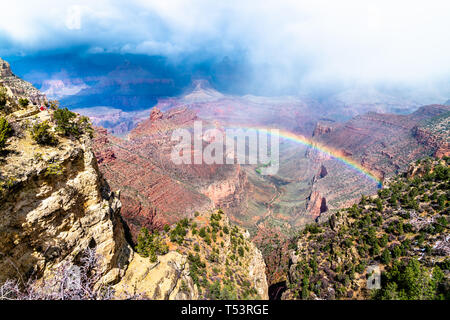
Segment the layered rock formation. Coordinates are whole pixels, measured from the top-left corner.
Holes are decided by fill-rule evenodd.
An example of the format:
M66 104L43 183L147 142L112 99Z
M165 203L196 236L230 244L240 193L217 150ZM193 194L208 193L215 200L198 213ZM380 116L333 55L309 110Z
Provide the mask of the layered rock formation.
M197 113L186 108L175 108L163 113L159 109L153 108L149 118L139 124L129 135L129 139L121 139L110 135L100 128L96 130L95 143L96 156L99 161L100 170L113 187L122 189L122 215L129 227L134 240L141 227L148 224L150 217L152 225L148 225L149 228L160 228L165 224L172 224L185 217L192 217L195 211L203 211L214 207L237 208L246 196L245 187L247 180L245 172L237 165L205 164L186 164L176 165L171 158L171 152L177 142L171 139L173 131L179 128L192 129L194 121L198 120Z
M16 99L23 98L28 98L32 103L36 105L43 104L46 100L45 95L35 88L29 83L21 79L13 74L10 67L9 63L4 60L0 58L0 86L6 87L10 96L16 97Z
M50 277L53 271L66 262L77 260L87 247L96 247L101 258L99 268L102 275L101 282L109 283L117 281L122 276L133 251L126 242L120 220L120 203L118 195L111 191L105 181L101 178L88 134L84 134L76 140L58 135L53 146L41 146L33 140L30 133L31 126L47 121L50 125L50 130L54 131L55 126L52 119L53 111L39 111L36 105L31 104L13 113L9 113L10 108L3 109L3 116L11 124L13 131L1 155L0 168L0 283L9 278L20 279L25 282L28 277ZM8 65L2 61L1 85L7 87L10 103L19 98L26 98L33 103L44 103L46 98L28 83L14 76L8 69Z
M441 158L445 156L450 156L450 111L442 113L438 112L440 113L429 119L423 120L419 125L413 128L413 134L420 143L431 146L434 150L434 156ZM433 108L439 108L439 106L430 106L428 113L431 113Z
M450 110L448 106L439 105L423 106L415 112L408 115L402 115L371 113L364 115L358 116L351 120L344 123L336 123L332 126L331 131L315 135L316 140L333 147L359 160L362 165L373 172L377 172L381 177L391 175L405 168L411 161L429 155L435 154L440 147L439 143L432 142L430 138L425 138L419 128L423 122L432 121L436 118L447 121L449 117L448 113ZM448 138L448 130L441 135ZM435 124L429 127L438 128Z
M225 181L235 174L234 168L201 169L185 168L186 179L177 179L177 173L156 165L153 159L144 158L138 150L142 146L126 149L104 131L98 130L96 140L91 140L91 128L75 114L69 116L72 125L84 123L80 135L61 131L62 125L54 109L39 109L37 105L41 100L32 100L36 91L27 83L13 76L2 61L2 74L15 80L1 83L7 88L6 108L0 109L0 117L11 124L12 131L0 153L0 286L8 279L17 279L21 286L27 286L27 279L52 280L65 265L80 264L88 248L94 248L99 258L95 267L96 285L114 285L115 298L192 299L217 299L268 298L264 261L260 252L248 239L249 235L245 230L231 226L226 215L220 210L215 212L206 210L214 206L212 201L185 182L195 176L205 187L212 176L224 171ZM167 252L160 253L155 263L140 251L135 253L127 241L121 215L120 193L112 191L101 173L92 147L93 143L97 145L96 154L106 175L115 166L129 165L121 183L132 179L129 189L123 184L123 198L128 207L122 217L128 220L127 227L156 226L154 206L147 207L149 214L142 214L143 203L148 200L174 210L162 221L171 224L187 216L194 218L170 227L166 225L162 239L167 245ZM154 138L170 121L148 128L142 127L142 133ZM160 140L148 145L146 151L158 150L167 137L159 135ZM151 181L152 189L131 189L140 181ZM27 106L14 105L18 110L12 110L11 105L18 102L19 97L27 98L32 102ZM163 120L162 114L154 113L153 121ZM177 112L169 114L169 118L179 119ZM45 143L37 138L38 134L47 137ZM133 217L133 201L139 207ZM203 208L202 214L192 212ZM159 160L166 155L161 151ZM215 195L218 202L222 195ZM185 211L190 204L191 212ZM144 197L138 198L140 190ZM16 97L13 92L22 92Z
M191 130L194 121L201 120L204 125L221 129L229 127L245 128L249 126L281 128L308 137L337 151L337 156L344 155L380 178L394 174L406 166L409 162L428 155L445 153L428 140L419 138L414 132L416 127L422 128L422 122L444 114L447 110L445 106L425 107L410 115L382 114L367 111L383 111L395 109L396 102L388 102L389 97L378 103L368 103L361 107L344 105L332 110L312 101L289 97L273 98L249 96L239 97L221 94L201 82L196 84L193 91L177 98L163 99L138 126L129 133L128 139L118 139L100 130L97 134L96 155L99 160L101 170L114 187L122 190L123 215L135 239L140 227L146 225L160 227L165 223L173 223L184 217L191 217L198 208L224 207L233 222L251 230L252 236L264 251L267 263L275 274L269 276L270 281L283 281L275 265L284 263L273 254L263 248L275 245L264 240L270 235L279 234L281 239L295 228L322 219L341 207L353 204L364 194L374 194L380 186L378 182L341 161L312 147L306 147L288 140L280 139L280 171L274 176L261 176L253 165L174 165L169 156L174 144L170 137L174 129L183 128ZM345 122L337 115L343 110L349 111L345 118L357 114L354 118ZM400 108L403 112L417 106L406 104ZM285 245L281 244L279 248L282 253Z

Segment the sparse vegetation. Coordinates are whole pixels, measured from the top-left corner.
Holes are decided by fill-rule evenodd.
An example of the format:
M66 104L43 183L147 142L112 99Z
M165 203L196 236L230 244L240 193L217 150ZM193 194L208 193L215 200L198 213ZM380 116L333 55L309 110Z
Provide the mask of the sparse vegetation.
M46 178L48 176L58 176L63 174L63 167L58 163L52 163L51 165L50 163L46 170L45 174Z
M51 146L56 144L57 142L56 138L54 136L50 131L51 127L47 120L43 122L34 124L32 128L31 129L31 135L32 137L35 142L41 145L49 145Z
M182 219L176 225L164 228L164 233L160 234L156 232L150 234L145 229L141 230L136 248L139 254L150 257L155 262L159 253L157 247L166 246L186 256L189 264L189 274L199 293L201 299L250 299L259 297L248 276L248 267L252 257L249 245L244 238L242 230L235 226L231 228L223 218L224 212L220 209L206 216L199 213L192 219ZM188 286L185 282L181 291L187 290ZM232 244L225 246L225 241Z
M150 233L147 228L143 227L141 230L137 240L137 245L135 249L138 253L144 257L149 257L151 262L157 262L157 255L164 255L168 253L168 246L162 240L158 232L157 231Z
M91 127L90 122L88 118L83 116L79 118L77 115L66 108L60 109L55 109L53 116L56 123L56 130L62 134L66 136L78 137L84 132L91 134L93 133L93 129Z
M449 164L447 160L428 159L415 163L414 175L406 173L398 176L387 186L378 192L378 196L372 197L363 196L360 202L331 216L328 222L320 225L307 225L304 229L293 241L294 245L290 247L300 257L295 270L289 277L296 280L290 284L289 294L291 298L311 299L315 298L328 299L367 298L384 299L450 299L450 281L445 257L450 254L445 244L449 222ZM367 267L373 264L382 266L383 270L380 290L368 290L366 286Z
M7 91L5 87L1 86L0 87L0 110L1 110L6 106L7 98Z
M10 135L12 130L8 122L5 118L1 117L0 118L0 152L2 151L6 144L6 141L7 139Z

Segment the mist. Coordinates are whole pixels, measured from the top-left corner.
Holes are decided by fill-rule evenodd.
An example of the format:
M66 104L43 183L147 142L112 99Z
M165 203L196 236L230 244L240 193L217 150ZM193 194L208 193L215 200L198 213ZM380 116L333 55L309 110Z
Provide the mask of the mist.
M263 95L297 95L314 92L319 93L358 87L375 87L398 93L415 95L436 102L450 97L450 61L449 57L450 4L447 0L411 1L360 1L354 0L328 1L324 0L304 1L208 1L204 0L152 1L137 0L127 1L64 1L42 0L31 6L30 1L19 0L5 2L0 13L0 56L16 61L30 57L44 58L57 54L65 54L87 58L97 55L135 55L161 58L177 77L185 79L180 86L187 84L186 75L210 78L212 83L225 91L241 94L252 93ZM38 68L25 74L51 78L62 70L46 71ZM66 76L77 76L75 72Z

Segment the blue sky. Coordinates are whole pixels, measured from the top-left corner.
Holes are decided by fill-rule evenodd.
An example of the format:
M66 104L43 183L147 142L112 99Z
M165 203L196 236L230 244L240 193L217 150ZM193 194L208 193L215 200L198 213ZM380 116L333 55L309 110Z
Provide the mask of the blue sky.
M10 1L2 0L0 15L0 56L8 58L22 75L43 81L64 73L69 77L78 77L87 71L78 68L79 57L89 60L93 56L131 56L147 56L150 62L162 58L175 77L181 79L189 74L219 78L223 86L239 91L251 91L255 89L270 93L295 93L309 88L331 85L389 84L403 86L432 87L447 92L450 78L450 44L448 31L450 27L450 0L409 1L313 0L240 1L190 0L133 0L123 1L111 0L89 1L20 0ZM73 60L73 72L60 65L57 58L55 67L43 68L56 57L65 56ZM33 66L30 61L41 62Z

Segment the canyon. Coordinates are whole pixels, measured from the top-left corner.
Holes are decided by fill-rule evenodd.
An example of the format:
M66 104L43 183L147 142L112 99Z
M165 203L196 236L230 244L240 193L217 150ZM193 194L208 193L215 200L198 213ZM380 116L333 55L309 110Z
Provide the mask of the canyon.
M314 143L329 146L351 159L380 179L387 178L405 169L410 162L430 155L446 155L448 151L448 131L449 107L444 105L422 106L412 113L402 114L375 113L393 109L392 105L368 104L364 108L356 107L349 114L354 117L344 121L335 115L340 109L327 109L318 102L294 97L266 97L225 95L215 90L205 81L197 81L190 92L175 98L161 99L155 107L147 111L147 116L125 135L115 136L101 127L96 130L94 147L101 171L114 188L121 190L123 207L122 214L134 240L141 226L157 229L186 217L192 217L195 211L216 206L224 209L233 223L249 229L253 240L265 254L269 284L284 280L282 275L272 276L279 265L288 262L283 255L284 240L299 228L316 221L322 221L338 209L352 204L359 200L362 194L374 194L380 185L339 160L314 148ZM204 127L213 127L223 131L228 127L259 127L279 128L307 137L312 141L312 147L280 138L280 169L277 174L269 176L260 175L255 164L174 165L169 156L175 144L170 138L173 131L180 128L192 129L194 121L202 121ZM427 122L439 119L441 128L439 132L424 128ZM352 107L345 105L345 114ZM407 105L402 110L412 110Z
M162 234L165 250L151 259L136 248L130 236L130 224L122 220L147 218L138 211L135 217L130 216L130 211L121 212L122 193L110 186L98 167L122 156L114 150L97 160L94 145L107 137L92 139L93 131L87 119L65 109L61 109L28 83L15 76L6 61L0 59L0 88L5 99L0 109L0 120L2 131L2 145L0 151L0 299L216 299L222 296L235 299L254 298L268 299L264 260L260 251L249 241L248 231L231 225L223 210L214 211L214 204L200 193L180 187L174 194L180 196L175 201L165 194L164 186L177 187L178 180L162 174L156 175L161 187L152 193L156 200L167 199L166 205L177 213L179 207L198 198L191 206L199 211L181 225L174 223L181 219L177 216L164 220L166 233ZM74 275L75 270L80 270L80 284L67 284ZM202 268L201 283L193 278L194 268ZM142 162L153 172L156 167L150 162ZM124 201L140 198L126 198L129 193L124 192ZM96 261L87 269L85 262ZM222 278L226 284L223 288L218 280ZM199 249L192 250L194 241ZM140 248L150 244L141 242ZM137 226L146 225L137 220ZM226 269L218 269L226 265Z
M68 263L78 263L86 250L95 248L100 257L98 283L114 287L116 294L126 297L130 290L141 297L160 299L191 299L227 297L251 297L268 298L270 285L272 298L281 296L281 285L289 280L290 240L302 228L316 222L327 222L339 209L358 203L363 195L374 195L380 188L380 180L386 180L407 169L411 162L430 156L449 157L449 129L450 105L426 105L411 111L411 105L399 106L402 114L376 113L395 110L396 102L363 103L353 106L343 103L332 109L310 98L237 96L220 93L203 80L195 82L191 91L177 97L161 99L152 109L136 112L124 112L118 109L98 108L87 114L96 126L77 137L59 133L54 114L59 108L30 84L15 76L6 61L0 60L0 85L5 88L6 102L0 114L11 126L12 133L0 155L0 191L1 203L0 282L19 276L47 279L59 268ZM299 141L280 137L279 171L271 175L261 175L260 164L174 164L170 155L177 142L171 138L176 129L192 130L195 121L202 121L203 126L224 132L228 127L249 128L254 127L279 128L305 138ZM142 230L147 230L169 249L152 261L135 250L142 241ZM58 143L44 146L33 140L32 129L44 123L49 124L49 130ZM201 269L206 272L201 281L191 275ZM87 120L74 113L73 118L78 124ZM204 145L215 137L204 137ZM228 280L223 287L219 282L222 278ZM321 145L335 151L327 153ZM192 254L194 244L199 257Z

